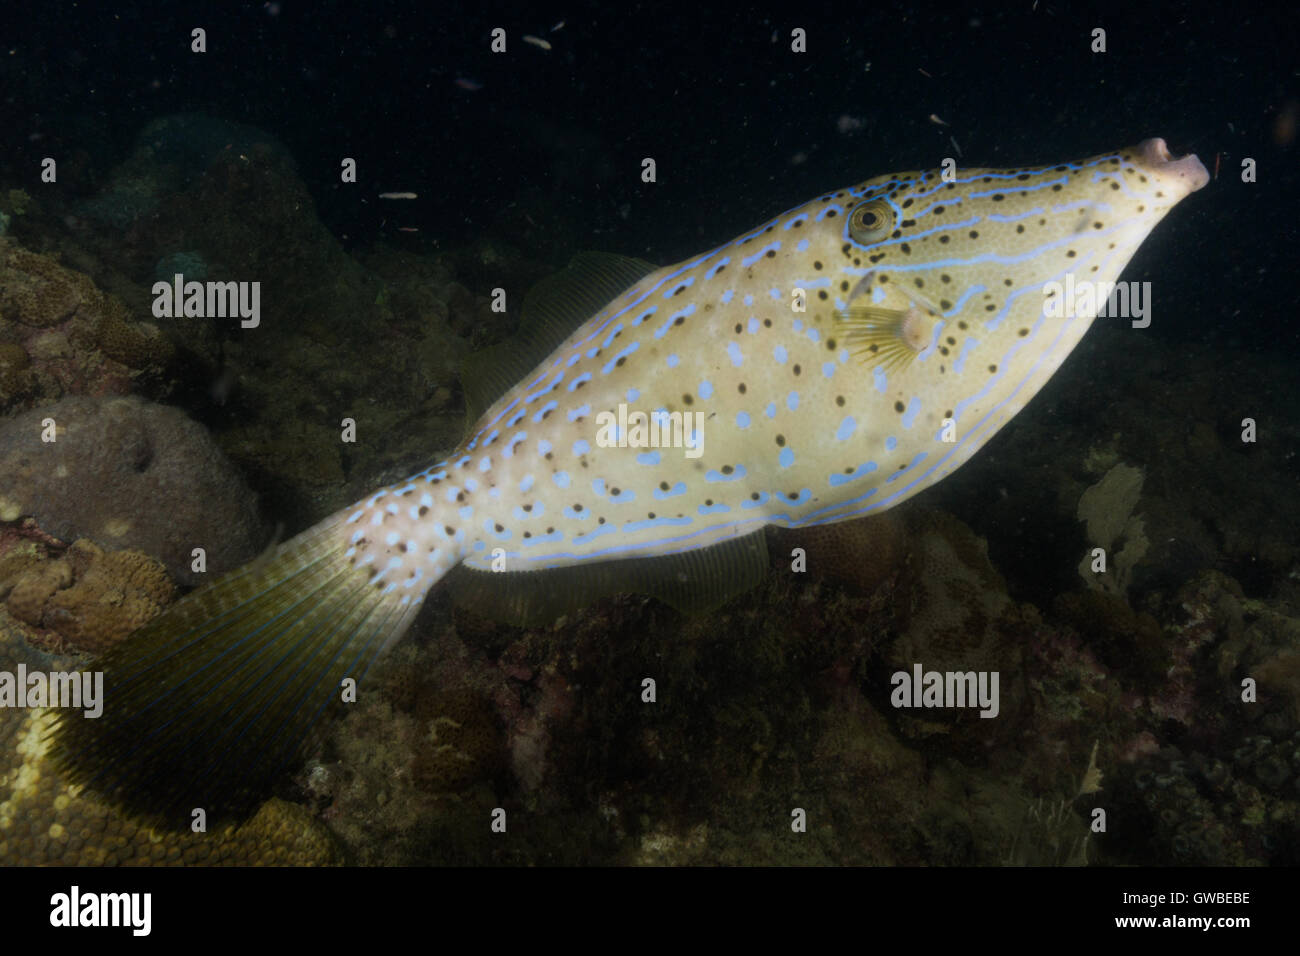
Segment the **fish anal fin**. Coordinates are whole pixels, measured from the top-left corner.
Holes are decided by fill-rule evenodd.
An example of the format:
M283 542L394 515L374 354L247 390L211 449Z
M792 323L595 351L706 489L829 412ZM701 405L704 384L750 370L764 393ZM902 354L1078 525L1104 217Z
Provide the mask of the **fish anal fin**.
M631 592L654 597L685 613L702 613L714 609L731 598L756 586L769 570L765 535L762 530L738 538L685 553L577 565L541 571L494 572L461 566L450 573L449 591L454 602L485 618L521 627L541 625L612 594Z

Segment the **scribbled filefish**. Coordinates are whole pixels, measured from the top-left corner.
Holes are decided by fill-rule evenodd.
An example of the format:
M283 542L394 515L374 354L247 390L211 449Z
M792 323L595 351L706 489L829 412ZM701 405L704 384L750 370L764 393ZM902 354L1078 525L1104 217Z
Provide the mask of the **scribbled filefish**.
M636 589L684 607L708 606L751 584L765 571L764 527L805 528L871 514L899 504L959 468L1036 394L1086 332L1094 317L1048 308L1056 283L1113 282L1157 222L1209 177L1195 155L1173 159L1160 138L1129 148L1046 167L899 172L823 194L706 253L668 267L588 253L531 292L523 307L525 336L549 348L519 366L522 347L497 350L467 382L467 394L497 378L508 388L487 400L461 445L446 459L343 510L263 558L183 598L104 658L105 704L102 718L65 717L58 731L56 758L73 781L92 786L136 812L182 820L196 806L218 814L244 811L293 758L321 714L407 629L431 588L446 576L452 595L522 621L555 614L604 592Z

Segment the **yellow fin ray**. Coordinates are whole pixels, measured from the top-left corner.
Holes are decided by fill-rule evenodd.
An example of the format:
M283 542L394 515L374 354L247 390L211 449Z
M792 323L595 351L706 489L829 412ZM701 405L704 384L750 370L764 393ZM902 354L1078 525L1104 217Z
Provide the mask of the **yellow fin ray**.
M881 367L886 371L905 367L931 343L937 318L935 312L913 306L907 309L895 309L872 305L860 305L836 312L835 318L844 330L843 341L850 352L858 356L868 365Z

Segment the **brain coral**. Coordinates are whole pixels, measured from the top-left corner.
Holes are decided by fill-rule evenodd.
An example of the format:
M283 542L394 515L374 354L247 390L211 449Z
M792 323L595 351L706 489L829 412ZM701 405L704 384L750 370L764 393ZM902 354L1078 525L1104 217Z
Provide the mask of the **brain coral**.
M66 541L86 536L110 549L136 548L161 560L177 580L194 585L206 577L191 570L192 549L204 548L207 573L219 573L245 563L264 544L254 498L241 477L204 430L179 410L130 398L71 397L0 423L0 521L13 521L24 516L34 517L44 531ZM43 441L49 434L48 420L52 418L55 441Z
M31 626L49 628L75 649L94 654L102 653L146 623L174 598L174 587L163 566L138 550L106 552L87 539L74 542L60 558L20 568L18 575L6 576L6 567L19 562L0 560L0 597L8 590L7 606L13 615Z

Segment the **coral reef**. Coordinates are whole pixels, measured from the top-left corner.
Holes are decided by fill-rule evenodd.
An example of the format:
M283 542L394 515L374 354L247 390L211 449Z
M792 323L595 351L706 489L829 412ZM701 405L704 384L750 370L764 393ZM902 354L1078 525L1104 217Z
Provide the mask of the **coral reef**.
M0 520L9 521L32 515L44 531L66 541L86 536L111 549L136 548L161 560L178 580L192 584L204 579L191 568L193 548L206 550L206 573L219 573L249 560L264 545L253 495L204 430L178 410L129 398L74 397L0 422Z
M88 276L63 266L53 258L26 250L9 241L0 240L0 412L13 411L68 394L126 395L141 377L159 378L173 356L173 345L154 324L134 320L123 302L98 290Z
M70 648L93 654L102 653L153 618L176 594L166 569L143 552L131 550L106 552L89 540L77 540L59 557L38 556L39 545L14 550L0 558L0 596L14 617L34 627L48 629Z

